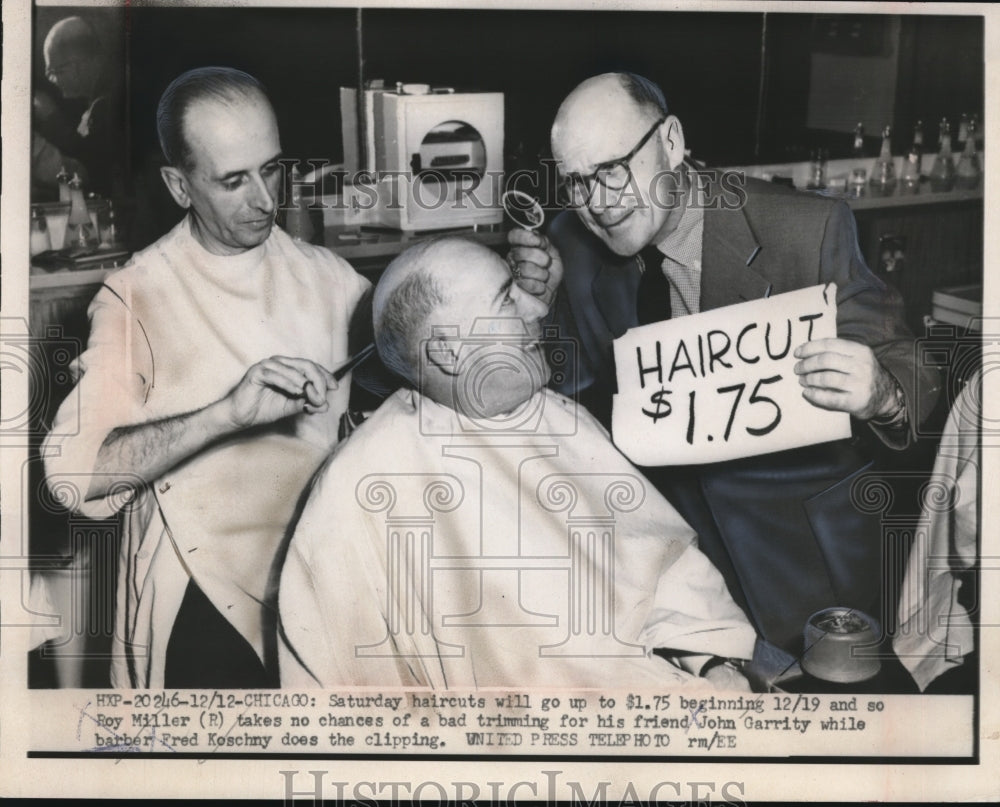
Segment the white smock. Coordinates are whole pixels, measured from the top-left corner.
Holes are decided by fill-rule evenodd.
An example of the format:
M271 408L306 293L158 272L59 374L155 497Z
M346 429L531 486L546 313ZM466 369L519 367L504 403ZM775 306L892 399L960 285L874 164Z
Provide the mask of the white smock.
M210 254L193 237L189 217L107 279L90 306L91 331L86 349L75 364L80 381L60 408L43 448L48 484L66 506L95 518L121 511L124 522L118 572L112 681L115 686L162 687L167 641L190 578L263 658L269 600L273 610L276 554L307 482L337 441L338 420L348 404L349 377L328 393L329 409L325 413L299 415L219 441L181 463L134 496L128 485L115 485L103 499L85 501L100 446L113 429L191 412L226 396L254 363L274 355L309 359L331 369L346 360L348 319L369 283L329 250L294 241L276 226L264 244L232 257Z

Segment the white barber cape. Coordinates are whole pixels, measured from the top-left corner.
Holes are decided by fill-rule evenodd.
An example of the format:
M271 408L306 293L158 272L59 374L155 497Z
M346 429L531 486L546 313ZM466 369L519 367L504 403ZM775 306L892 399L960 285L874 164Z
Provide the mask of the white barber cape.
M569 399L545 389L505 421L512 433L498 433L496 423L470 421L412 391L398 391L340 447L316 478L284 563L279 592L279 654L283 687L390 686L444 688L661 686L694 680L692 674L650 652L656 647L679 651L694 671L711 655L750 658L756 634L729 595L720 574L697 548L695 534L664 498L616 450L601 425Z
M982 460L983 380L981 371L968 381L953 405L943 430L931 478L927 485L921 521L911 548L898 606L899 626L893 640L893 650L923 692L937 677L963 663L964 657L974 649L974 632L971 617L959 600L960 581L958 575L973 568L979 555L980 517L979 492Z
M123 508L125 527L120 553L112 682L117 686L162 686L166 645L189 578L193 578L215 606L263 657L266 603L273 600L275 557L304 487L337 440L338 421L348 402L349 378L328 394L328 412L297 416L220 441L171 470L130 502L129 491L120 489L101 500L83 502L101 443L114 428L193 411L225 396L253 363L273 355L307 358L331 369L347 358L347 324L357 302L369 284L344 261L325 249L296 242L276 226L265 243L236 257L211 255L194 239L187 218L165 236L135 257L127 267L109 276L90 306L91 331L86 351L78 358L79 383L60 409L43 449L48 483L56 494L71 488L78 492L65 505L92 517L108 517Z

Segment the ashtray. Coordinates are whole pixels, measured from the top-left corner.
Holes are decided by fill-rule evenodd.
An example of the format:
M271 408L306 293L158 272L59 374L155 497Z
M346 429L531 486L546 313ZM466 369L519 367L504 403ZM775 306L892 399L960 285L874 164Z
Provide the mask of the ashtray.
M805 650L800 663L805 672L821 680L838 683L851 683L863 681L873 677L880 671L881 664L874 652L880 640L881 632L878 622L872 617L858 610L845 607L830 607L812 614L807 621L804 632Z

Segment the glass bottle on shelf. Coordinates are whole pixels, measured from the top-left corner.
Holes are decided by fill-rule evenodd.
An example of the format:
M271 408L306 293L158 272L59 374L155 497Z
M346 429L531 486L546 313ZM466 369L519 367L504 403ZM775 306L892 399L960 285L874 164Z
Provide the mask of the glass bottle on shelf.
M919 191L919 185L922 167L923 145L923 123L919 119L914 126L913 138L911 148L903 160L900 178L902 193L915 193Z
M105 247L115 246L119 241L119 234L115 210L114 209L113 202L109 200L106 206L100 228L100 246Z
M880 195L890 195L895 189L896 183L895 170L891 150L891 127L887 125L883 129L880 153L873 166L872 173L869 183L873 186Z
M937 192L951 190L955 179L955 168L952 155L950 125L946 118L942 118L939 127L939 150L934 162L930 176L932 190Z
M970 121L963 152L959 159L956 171L955 185L960 188L967 189L977 188L981 180L982 172L975 144L975 129Z
M908 154L904 158L900 177L901 189L903 193L911 194L919 192L919 186L921 171L921 156L914 145Z
M810 172L810 177L807 183L807 189L814 190L826 189L827 151L822 148L817 148L811 153Z
M958 147L963 150L969 134L969 116L965 113L961 113L957 136Z
M857 198L864 195L867 181L867 169L862 165L857 164L852 167L848 191L850 196ZM852 157L857 161L864 159L864 127L862 122L858 122L854 128L852 152Z
M75 173L69 184L71 195L71 205L67 230L67 246L73 249L91 249L97 246L98 239L95 233L82 188L82 182Z
M864 158L864 127L862 122L858 122L854 129L853 139L852 156L856 158Z
M922 120L918 120L914 126L913 141L911 151L918 155L918 164L923 152L924 137Z
M49 250L51 246L45 217L39 209L33 208L31 212L30 247L30 254L32 257L41 253Z
M71 194L70 185L71 177L65 166L61 166L60 170L56 176L56 180L58 187L60 202L71 202Z

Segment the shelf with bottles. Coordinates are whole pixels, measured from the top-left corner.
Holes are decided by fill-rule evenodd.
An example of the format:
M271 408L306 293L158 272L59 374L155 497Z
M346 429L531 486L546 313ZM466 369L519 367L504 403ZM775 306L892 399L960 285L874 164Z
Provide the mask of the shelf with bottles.
M799 188L846 198L856 208L925 204L981 198L984 158L982 136L976 115L963 114L958 123L958 156L952 153L952 130L949 120L944 118L938 123L938 147L929 153L925 147L932 130L926 129L922 120L917 120L908 146L905 138L897 138L896 145L902 140L903 148L893 148L893 132L888 125L883 128L877 157L873 152L863 124L858 122L853 129L851 157L828 160L829 149L814 149L811 161L739 167L750 176L773 180Z
M981 199L983 194L981 181L970 187L963 187L954 181L947 189L932 184L931 176L937 154L924 154L908 167L909 155L892 155L892 174L898 178L914 174L918 177L915 182L897 181L888 193L870 183L874 159L868 156L860 163L854 157L826 160L823 170L825 188L809 188L810 184L815 184L816 167L814 161L726 167L721 170L742 171L748 177L781 182L803 190L812 190L823 194L846 199L852 208L859 209L948 203ZM984 165L984 154L977 152L980 168Z
M60 194L59 201L36 203L31 204L29 248L33 268L79 268L121 260L128 255L121 216L122 208L128 206L121 200L113 200L86 193L80 177L64 170L57 176Z

